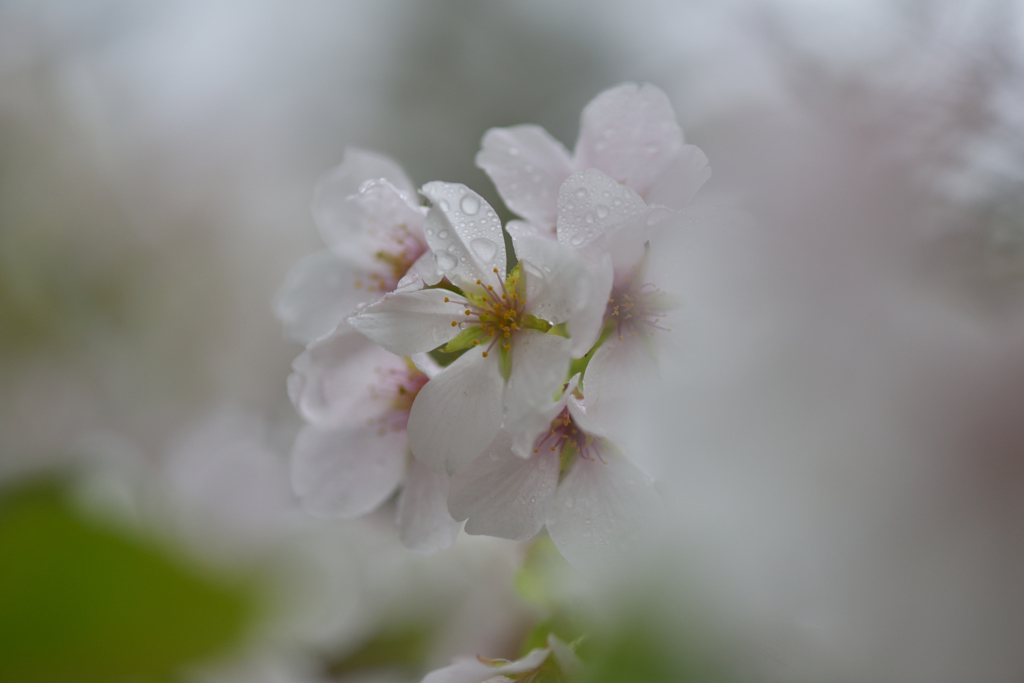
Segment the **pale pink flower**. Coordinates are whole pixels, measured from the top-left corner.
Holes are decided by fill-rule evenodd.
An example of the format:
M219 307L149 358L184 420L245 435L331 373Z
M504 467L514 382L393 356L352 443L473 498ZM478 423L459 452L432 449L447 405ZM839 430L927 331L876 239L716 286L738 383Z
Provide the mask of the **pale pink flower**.
M390 159L367 151L348 149L341 164L317 182L312 209L315 222L329 248L306 256L293 267L274 302L275 313L291 338L306 343L326 336L361 304L373 301L396 289L416 289L437 283L441 278L422 234L426 208L418 205L414 188L402 169Z
M407 425L412 402L437 369L428 358L418 358L419 368L409 359L395 356L357 334L336 333L312 344L294 362L294 373L289 377L288 390L296 409L308 424L299 432L291 453L292 483L306 510L315 515L354 518L375 510L404 482L398 503L398 522L401 541L416 551L429 552L451 546L461 526L452 520L446 510L448 478L430 471L410 457Z
M572 155L543 129L535 125L522 125L488 130L475 161L490 177L507 206L530 225L515 227L554 238L560 187L571 174L591 168L597 169L633 190L648 203L679 209L687 205L710 175L707 158L699 148L684 143L684 137L671 104L663 91L649 84L625 83L601 93L585 107L581 115L580 132Z
M680 234L689 215L665 207L649 205L635 192L595 168L569 176L560 189L557 238L560 243L575 248L590 262L611 264L612 282L606 308L603 332L588 364L584 379L589 411L604 421L609 414L622 411L607 405L610 397L628 394L657 377L657 348L670 330L667 318L678 303L675 295L662 289L663 285L674 281L673 271L679 267Z
M459 337L465 352L421 390L412 407L408 425L413 454L434 471L455 472L485 450L503 424L514 425L526 415L549 404L565 378L571 356L584 354L598 336L610 284L573 251L547 239L525 236L516 241L520 265L516 275L506 279L506 253L501 224L494 210L478 195L463 185L433 182L421 189L433 203L424 232L442 273L466 296L442 288L394 292L349 319L349 324L394 353L405 355L432 350ZM570 338L548 332L549 328L566 322Z
M488 449L451 479L448 509L455 520L466 520L466 533L489 535L525 541L537 534L544 525L565 559L581 570L600 566L627 553L659 517L660 501L649 477L633 465L586 412L576 388L578 376L569 383L560 400L533 414L514 435L502 430Z

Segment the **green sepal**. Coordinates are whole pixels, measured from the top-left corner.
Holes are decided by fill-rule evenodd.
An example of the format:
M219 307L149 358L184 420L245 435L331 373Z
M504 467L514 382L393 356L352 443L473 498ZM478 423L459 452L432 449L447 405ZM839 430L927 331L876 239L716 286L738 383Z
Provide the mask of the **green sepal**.
M510 348L506 349L500 338L496 346L499 352L499 367L501 375L506 382L508 381L511 373L512 365L512 349Z
M525 280L522 276L522 271L519 263L517 262L508 275L505 282L505 289L509 294L518 291L520 301L526 300L525 284Z
M473 325L462 331L457 337L447 343L441 350L445 353L452 353L466 349L474 345L474 342L480 338L484 333L483 327L479 325Z
M563 322L549 327L547 331L548 333L565 338L570 338L570 334L568 324L568 322Z
M560 465L559 476L560 480L567 472L572 463L573 463L578 452L578 448L576 447L575 443L570 440L566 440L563 444L560 455Z
M553 326L549 322L529 314L522 317L521 326L522 329L531 329L543 332L547 332L553 329ZM560 336L568 336L567 334Z

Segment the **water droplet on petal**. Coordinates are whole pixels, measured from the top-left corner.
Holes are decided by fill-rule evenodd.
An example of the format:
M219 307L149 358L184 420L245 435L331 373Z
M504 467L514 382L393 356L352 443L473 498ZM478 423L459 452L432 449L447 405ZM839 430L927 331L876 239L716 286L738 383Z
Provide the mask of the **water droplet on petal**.
M596 208L596 212L599 218L605 218L609 215L609 210L606 206L602 205L598 205Z
M468 215L475 215L480 207L480 202L475 196L468 194L462 198L460 205L462 211Z
M426 235L431 236L433 236L434 232L432 228L426 228L425 231Z
M572 202L568 202L566 205L566 208L571 211L572 210L576 207L575 206Z
M448 237L448 231L446 230L441 230L438 234L438 238L444 239ZM429 232L428 232L428 234L433 234Z
M457 262L455 258L449 254L444 252L441 252L436 255L437 264L442 271L446 271L450 270L456 266Z
M585 238L583 234L577 233L572 235L570 239L570 244L573 246L579 246L583 243Z
M662 222L666 218L668 217L668 212L663 210L654 210L649 213L646 219L646 224L648 227L652 227Z
M576 192L577 197L584 198L587 196L587 192L585 188L580 188L576 190Z
M589 224L592 224L594 221L594 217L591 213L587 213L585 217L585 221Z
M491 262L497 252L497 247L491 240L484 238L477 238L470 241L470 246L479 258L485 263Z

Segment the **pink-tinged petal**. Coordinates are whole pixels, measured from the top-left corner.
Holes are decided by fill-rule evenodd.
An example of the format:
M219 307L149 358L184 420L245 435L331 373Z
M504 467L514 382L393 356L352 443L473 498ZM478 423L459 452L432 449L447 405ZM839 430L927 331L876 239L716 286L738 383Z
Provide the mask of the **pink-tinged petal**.
M447 290L431 289L408 292L398 292L387 295L383 299L362 309L359 313L348 318L348 324L375 342L397 355L405 355L432 350L458 336L462 330L451 322L465 320L462 314L465 299Z
M412 265L396 286L395 292L414 291L438 284L444 276L437 267L435 255L429 250L423 253Z
M571 157L565 147L542 128L534 125L520 125L515 127L490 129L483 137L481 150L476 157L476 164L488 174L508 208L528 221L542 227L553 227L556 219L558 191L561 184L573 170Z
M472 347L442 372L425 384L416 397L411 410L408 425L410 444L414 456L435 472L453 474L482 453L493 440L502 423L502 396L504 383L499 370L497 352L484 359L482 347Z
M576 169L596 168L645 196L647 192L675 159L683 145L683 134L671 104L663 91L649 84L626 83L599 94L582 111L580 132L575 151Z
M465 290L475 290L479 288L475 283L479 279L486 284L496 285L505 278L506 258L504 239L500 221L493 209L484 199L464 185L452 183L432 182L423 186L421 192L434 204L427 216L425 230L427 243L435 254L437 266L452 282ZM493 271L496 267L499 273L497 279Z
M612 447L606 447L603 456L605 461L577 458L558 488L547 523L548 531L556 546L569 563L585 573L598 571L609 564L628 558L652 533L660 522L662 509L660 499L649 478Z
M506 429L513 435L512 452L520 458L526 459L532 456L538 437L550 430L552 422L565 406L569 395L575 390L579 380L578 373L571 378L561 398L540 409L527 413L513 424L506 422Z
M368 180L385 179L411 202L416 197L414 187L399 165L387 157L375 153L348 147L344 154L342 163L321 177L316 184L312 206L314 220L328 244L333 244L336 235L344 234L350 229L345 225L352 208L345 206L345 200L358 193L361 186Z
M597 436L606 436L606 432L603 425L590 414L588 414L583 405L574 395L567 395L566 407L576 427L587 433Z
M514 334L512 348L512 366L504 397L504 413L506 425L516 429L520 421L533 412L542 411L554 402L553 398L565 380L570 361L570 342L566 338L533 330L522 330Z
M674 160L655 181L646 193L645 198L648 203L666 206L678 210L688 206L698 191L712 175L707 156L701 149L693 145L684 145Z
M467 520L465 529L468 534L493 536L520 541L527 540L538 533L546 520L546 514L557 485L560 463L558 454L550 451L542 451L525 460L511 452L512 436L502 429L487 450L452 478L448 500L448 509L454 519Z
M432 472L421 463L413 459L409 464L405 483L398 499L397 518L400 541L409 549L421 554L429 554L452 547L462 525L455 521L448 512L447 501L449 486L449 476Z
M550 649L534 649L521 659L502 665L496 666L484 663L477 658L458 658L449 666L428 673L421 683L486 683L492 680L500 680L500 677L533 671L541 666L550 654Z
M389 263L374 263L375 255L382 251L392 255L407 254L410 261L416 258L424 247L423 232L426 209L417 205L385 179L367 180L355 195L350 196L332 206L330 222L317 218L318 227L326 243L337 253L344 255L367 268L393 266Z
M554 224L549 228L539 228L534 224L518 220L512 220L507 223L505 228L511 237L514 245L519 238L526 237L541 237L552 240L557 239Z
M560 188L558 210L558 241L562 244L582 251L586 254L596 248L601 249L606 248L603 242L607 234L631 224L641 217L647 209L645 202L637 193L599 170L591 168L570 176Z
M381 375L391 372L407 370L404 359L383 349L361 335L341 331L312 344L293 361L293 372L288 379L288 393L297 411L308 423L324 427L363 424L389 410L391 397L377 398L373 396L373 388L380 383Z
M515 242L516 253L525 276L526 312L555 324L568 321L576 310L582 306L586 298L591 295L587 263L576 252L553 241L538 237L519 236Z
M354 269L330 251L323 250L306 256L294 265L276 296L273 305L275 315L282 323L289 338L306 344L330 333L367 298L367 292L356 288L355 283L357 278Z
M291 455L291 471L293 487L307 511L314 515L347 518L358 517L375 509L391 495L401 480L404 473L408 450L408 438L404 431L386 431L377 426L364 424L355 427L324 430L313 426L304 427L297 436Z
M605 253L590 269L590 286L593 293L582 300L587 303L578 307L570 321L571 344L570 353L576 359L586 354L598 340L604 325L604 317L614 280L614 273L611 256Z
M625 403L638 395L638 391L658 379L658 369L650 345L657 342L653 339L643 339L626 335L621 340L613 333L593 355L584 376L584 391L587 413L600 423L607 421L617 423L622 416L630 414Z
M520 236L515 244L525 278L526 312L553 323L568 322L572 337L571 352L572 356L580 356L587 352L596 340L602 326L604 313L612 283L611 261L607 255L602 255L590 264L574 251L556 242L537 237Z
M444 369L427 353L419 353L408 356L418 370L431 379L440 373Z
M607 253L611 255L613 269L616 274L616 284L621 284L621 278L629 276L634 266L638 265L647 250L647 243L657 241L660 232L670 230L681 225L680 212L663 206L648 206L642 215L608 233L606 243Z

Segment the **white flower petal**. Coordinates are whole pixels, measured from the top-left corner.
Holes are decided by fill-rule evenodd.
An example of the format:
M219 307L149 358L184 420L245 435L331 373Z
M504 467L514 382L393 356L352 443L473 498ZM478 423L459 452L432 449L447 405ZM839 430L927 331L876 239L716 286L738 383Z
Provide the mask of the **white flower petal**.
M596 436L606 436L606 432L602 424L593 418L585 409L582 403L574 395L566 395L566 407L575 424L579 429Z
M314 220L328 244L336 243L335 236L347 234L349 228L345 223L350 215L352 208L345 205L345 200L358 193L361 186L368 180L385 179L411 202L415 200L415 191L413 185L397 163L386 157L375 153L348 147L344 154L342 163L321 177L316 184L312 206Z
M452 322L464 320L465 316L461 314L465 299L442 288L416 291L391 293L379 301L364 308L357 314L348 318L348 324L375 342L397 355L405 355L432 350L458 336L463 331L457 326L453 326Z
M650 479L613 448L605 448L605 462L578 458L559 486L547 522L548 531L556 546L569 563L585 573L595 572L611 563L625 559L647 539L660 521L661 503Z
M542 237L548 239L557 239L554 224L550 228L540 229L534 224L518 220L512 220L507 223L505 227L511 238L515 247L516 240L525 237Z
M421 255L410 267L407 273L399 281L395 289L396 292L419 290L426 286L433 286L440 282L443 276L437 266L434 254L428 250Z
M571 344L566 338L533 330L522 330L514 334L512 348L512 366L504 397L504 413L506 425L513 429L518 428L520 421L533 412L542 411L554 402L553 398L565 380L570 361L569 349Z
M507 676L534 670L541 666L550 654L550 649L534 649L522 658L504 665L493 666L485 663L476 658L457 658L450 666L430 672L420 683L484 683L501 676Z
M444 369L427 353L419 353L408 356L417 369L429 378L432 378L439 374Z
M311 426L304 427L297 436L291 455L291 471L293 487L307 511L314 515L354 518L374 510L393 493L404 473L408 450L408 440L405 431L381 431L377 426L364 424L356 427L324 430Z
M400 539L403 545L417 553L428 554L451 547L462 525L455 521L448 512L447 501L449 486L449 476L432 472L414 458L408 465L405 483L398 499L397 518Z
M575 151L576 169L598 168L616 180L644 195L675 159L683 145L683 134L671 104L663 91L649 84L625 83L600 94L585 107L581 116L580 132Z
M534 125L520 125L515 127L490 129L483 137L481 150L476 157L476 164L488 174L508 208L540 228L554 227L556 218L558 190L562 182L573 170L571 157L565 147L542 128Z
M496 285L505 278L506 258L504 238L499 218L491 206L479 195L460 183L431 182L423 186L421 192L434 204L427 216L425 231L427 242L435 255L438 268L454 283L465 290L477 290L476 280L481 279L487 284ZM497 282L493 271L494 267L498 269Z
M511 453L512 436L502 429L486 451L452 478L448 500L448 510L456 520L466 520L466 533L487 535L520 541L530 539L539 532L545 521L548 507L557 487L560 463L558 454L547 450L540 452L525 460Z
M431 470L453 474L484 451L494 438L502 424L502 396L504 383L499 370L496 353L486 358L482 358L483 348L478 346L469 349L441 373L424 385L414 401L408 423L408 430L413 454Z
M367 293L355 287L356 275L353 269L335 254L326 249L307 255L294 265L276 296L273 305L275 315L282 323L289 338L304 343L321 338L332 332L359 304L366 301Z
M371 388L379 382L379 372L391 370L406 371L405 360L383 349L361 335L345 333L341 331L312 344L293 361L293 372L288 379L288 393L301 417L309 423L323 427L361 424L388 410L390 406L371 396Z
M568 397L577 385L579 376L577 373L569 382L565 391L560 399L543 408L527 413L513 424L506 422L506 428L513 434L512 449L513 453L519 457L525 459L531 457L538 437L550 430L552 422L565 406Z
M572 337L571 352L572 356L582 356L595 342L603 324L603 318L612 282L611 260L604 254L593 264L589 264L573 250L555 242L538 237L519 236L515 244L525 278L526 312L553 323L568 322Z
M639 395L643 387L648 386L658 378L658 369L654 358L644 339L627 335L620 339L613 333L593 355L587 367L583 381L587 413L599 422L618 423L628 412L625 402Z
M653 183L645 194L646 203L662 205L678 210L688 206L697 192L711 176L709 161L705 153L699 148L693 145L683 145L673 161Z
M557 233L559 243L585 252L589 246L605 247L601 242L607 234L631 223L643 215L647 208L645 202L636 192L597 169L591 169L571 175L563 184L559 192Z
M344 255L368 268L375 267L380 268L382 264L374 262L375 255L380 251L393 252L398 244L396 240L404 238L411 239L418 249L424 248L423 231L426 209L413 203L387 180L367 180L355 195L350 196L332 206L330 222L318 220L318 226L325 241L337 253Z

